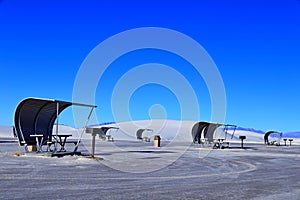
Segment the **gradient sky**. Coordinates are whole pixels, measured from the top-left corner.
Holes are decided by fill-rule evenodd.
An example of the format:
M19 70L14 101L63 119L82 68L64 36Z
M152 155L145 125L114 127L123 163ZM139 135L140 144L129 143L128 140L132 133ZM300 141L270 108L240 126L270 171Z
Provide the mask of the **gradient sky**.
M54 0L34 1L0 0L0 125L13 125L14 110L19 102L26 97L41 97L72 101L72 91L77 72L86 56L101 42L113 35L126 30L142 27L162 27L172 29L184 33L202 45L215 62L222 76L226 90L227 102L227 109L226 122L241 126L264 130L295 131L300 131L299 79L300 71L300 0L253 0L249 1L191 0L165 1L161 0L141 1L90 0L62 1ZM164 63L177 69L182 60L166 52L149 50L130 54L123 58L118 59L104 77L105 84L98 86L96 102L102 109L97 111L99 122L114 121L111 111L109 94L121 73L120 66L128 65L128 70L138 64L153 62ZM147 119L149 107L155 104L161 104L165 106L168 119L180 119L176 97L165 88L155 85L149 85L133 94L130 104L131 113L134 120ZM195 77L188 66L180 72L186 75L191 84L196 81L201 83L195 88L201 107L201 120L210 121L210 100L205 84L201 82L201 77ZM73 126L71 108L63 114L63 122ZM120 74L112 78L109 74Z

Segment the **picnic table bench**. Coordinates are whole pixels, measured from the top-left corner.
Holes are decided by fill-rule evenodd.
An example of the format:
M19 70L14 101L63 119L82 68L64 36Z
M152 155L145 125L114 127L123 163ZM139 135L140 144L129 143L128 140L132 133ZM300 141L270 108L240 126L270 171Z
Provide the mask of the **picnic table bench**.
M66 151L65 146L68 143L74 143L72 144L76 145L78 144L78 140L73 140L75 139L69 140L67 140L67 138L73 136L70 134L59 134L57 135L52 135L53 139L52 141L47 142L49 150L51 151L50 147L51 147L52 144L58 143L60 146L61 147L59 151Z

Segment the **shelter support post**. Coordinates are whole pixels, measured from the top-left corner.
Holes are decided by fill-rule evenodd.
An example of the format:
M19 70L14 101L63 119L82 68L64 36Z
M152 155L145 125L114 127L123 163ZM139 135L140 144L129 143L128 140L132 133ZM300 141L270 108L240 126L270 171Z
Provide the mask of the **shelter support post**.
M87 119L85 123L85 125L81 133L80 137L79 137L76 146L75 144L74 152L76 152L78 148L80 142L83 134L85 131L87 127L88 121L89 123L90 118L95 107L92 107L89 114Z
M95 140L96 134L94 133L92 133L92 150L91 155L92 153L92 158L94 158L95 150Z
M54 152L58 151L57 150L57 146L58 140L57 142L58 134L59 129L58 131L59 126L58 128L59 118L59 102L57 102L56 105L56 134L55 132L56 137L55 137Z

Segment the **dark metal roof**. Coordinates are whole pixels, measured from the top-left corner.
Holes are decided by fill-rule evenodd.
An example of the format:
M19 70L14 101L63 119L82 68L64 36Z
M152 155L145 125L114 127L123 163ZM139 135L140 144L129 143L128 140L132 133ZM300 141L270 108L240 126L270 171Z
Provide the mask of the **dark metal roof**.
M274 131L269 131L265 133L264 138L265 144L269 144L269 136L272 134L278 134L279 138L283 137L282 136L282 132Z
M192 130L192 134L193 140L194 142L198 141L196 142L200 143L201 137L201 135L203 131L209 124L208 122L198 122L193 126Z
M142 135L144 131L149 131L153 132L153 130L151 129L138 129L136 133L137 139L142 140L143 139L143 135Z
M116 130L120 129L118 127L114 127L110 126L111 127L101 127L100 130L99 138L104 137L106 137L107 133L110 129L118 129Z
M63 110L72 105L95 107L97 106L94 106L63 101L47 99L27 98L20 102L17 107L15 112L14 121L15 130L19 140L21 146L25 144L31 145L36 144L36 140L34 137L30 137L31 134L43 134L44 141L51 141L52 137L52 132L54 123L58 116Z
M192 131L193 142L194 142L198 141L196 142L200 143L202 133L203 135L203 137L208 139L209 142L212 142L214 138L214 134L217 128L223 126L227 127L230 126L236 127L235 125L225 124L216 123L208 122L198 122L193 126Z

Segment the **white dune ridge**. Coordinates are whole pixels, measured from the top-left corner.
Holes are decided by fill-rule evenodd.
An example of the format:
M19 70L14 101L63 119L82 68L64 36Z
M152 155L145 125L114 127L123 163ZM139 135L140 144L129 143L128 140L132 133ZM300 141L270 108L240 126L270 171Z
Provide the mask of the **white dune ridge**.
M201 148L202 146L197 144L193 144L192 129L196 122L196 121L162 120L140 120L142 121L137 121L114 123L105 125L101 125L88 126L91 127L115 127L120 129L113 129L108 133L114 138L114 142L101 141L97 135L96 140L95 156L103 158L102 164L119 171L134 173L143 173L156 171L170 165L181 157L186 152L190 149L190 150L195 152L194 156L197 156L197 159L206 157L212 152L212 148ZM67 133L73 136L67 139L78 139L78 137L82 136L80 151L84 153L91 153L92 147L92 138L90 134L84 132L84 128L74 128L64 125L59 125L58 130L60 134ZM233 131L229 129L226 139L228 142L233 144L234 147L238 145L233 143L240 143L239 136L243 135L247 137L245 143L249 142L263 144L263 135L264 134L249 130L241 130L237 129L233 137L232 136ZM153 129L150 135L146 136L150 138L150 142L137 141L136 133L138 129ZM2 127L0 129L0 140L4 137L8 137L13 138L13 134L12 127ZM160 135L162 142L161 148L154 147L153 142L154 135ZM216 132L214 138L223 138L225 137L223 129L219 128ZM56 125L53 128L53 134L56 134ZM75 148L70 144L69 149ZM154 158L156 162L152 162Z
M11 126L0 126L0 138L13 138L14 136L13 131L13 127Z
M116 127L120 129L110 133L116 142L102 142L99 140L96 141L96 154L104 158L102 163L114 169L125 172L136 173L142 173L155 171L163 168L178 160L191 146L197 153L197 158L203 158L210 154L213 148L200 148L201 146L197 144L193 145L192 130L193 126L198 122L194 121L164 120L142 120L140 121L123 122L99 126L91 126L94 127ZM247 135L248 139L254 142L259 142L263 143L262 134L252 132L240 131L236 131L232 140L231 137L232 130L228 130L227 139L232 141L240 142L239 135ZM150 135L146 135L152 139L150 143L139 144L135 143L126 143L122 144L121 140L137 141L136 133L138 129L152 129L153 131ZM91 150L91 136L85 134L83 141L83 143L86 149ZM162 146L156 149L153 145L153 140L155 135L160 135L162 142ZM215 137L224 138L225 136L224 130L220 128L216 132ZM154 156L156 161L149 159L149 155ZM152 152L149 154L146 152Z
M192 137L191 133L193 126L197 121L190 121L168 120L140 120L138 121L122 122L105 125L94 125L89 127L116 127L120 130L113 130L109 132L115 140L136 140L136 133L138 129L148 128L153 130L153 132L147 136L153 139L154 135L159 135L162 141L173 141L171 140L186 142L192 142ZM243 135L247 137L245 142L263 142L263 134L254 131L248 130L241 130L237 129L234 133L234 135L232 138L233 130L228 130L228 134L226 137L227 140L232 141L239 141L239 136ZM92 137L84 132L82 133L83 129L81 128L75 128L65 125L59 125L58 132L72 134L72 138L78 138L82 134L83 139L89 139ZM13 138L13 126L0 126L0 138ZM218 128L215 134L215 138L220 138L224 137L224 132L222 128ZM57 133L56 132L56 125L54 125L53 130L53 134Z
M141 128L146 128L153 129L152 135L149 135L152 140L155 135L159 135L163 141L170 141L175 140L179 142L192 142L193 138L192 137L192 130L193 126L198 122L196 121L190 121L168 120L140 120L142 121L123 122L112 124L100 126L92 126L95 127L116 127L120 128L119 130L114 132L112 136L116 139L125 140L136 140L136 131ZM226 140L235 142L240 141L239 136L246 136L246 142L263 142L263 134L248 130L241 130L237 129L234 133L233 130L227 130L228 134L226 136ZM225 138L225 133L223 128L218 128L215 133L215 138Z
M113 138L120 140L136 140L136 133L138 129L152 129L153 131L150 135L146 135L153 139L154 135L159 135L161 138L161 140L168 141L172 140L188 142L192 141L191 131L192 127L195 122L191 121L186 121L166 120L139 120L141 121L122 122L108 125L100 126L103 127L116 127L120 129L114 132ZM93 126L96 127L101 127L99 126Z

